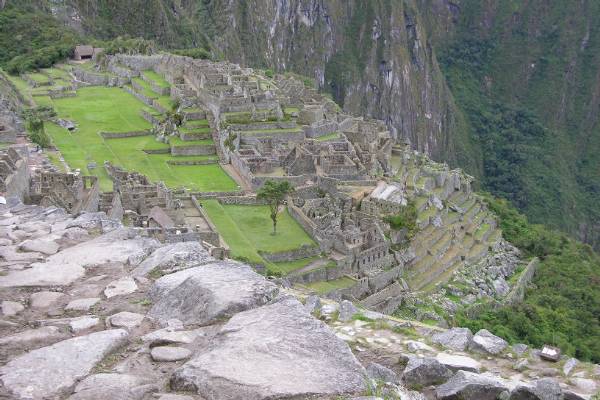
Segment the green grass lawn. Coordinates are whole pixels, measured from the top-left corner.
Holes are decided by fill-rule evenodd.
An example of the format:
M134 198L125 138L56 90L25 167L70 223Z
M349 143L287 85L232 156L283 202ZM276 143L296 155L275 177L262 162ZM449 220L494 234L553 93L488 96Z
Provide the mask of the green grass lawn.
M269 215L268 206L254 206L222 205L216 200L205 200L201 202L205 210L230 248L233 257L245 257L249 262L266 264L257 251L272 252L278 252L296 249L304 245L316 245L297 222L288 214L287 209L279 214L277 235L272 235L272 225Z
M103 162L107 160L130 171L137 171L148 176L153 181L163 181L169 187L185 187L195 191L234 191L238 189L237 184L225 172L219 164L203 165L169 165L167 161L176 158L168 154L146 154L143 149L152 149L169 148L167 144L157 142L152 135L117 139L104 139L97 133L101 131L118 132L145 130L152 126L140 116L140 110L145 106L132 95L118 88L98 87L89 87L78 90L78 97L48 100L49 104L53 105L59 116L77 122L78 129L72 132L50 123L46 124L47 130L68 164L73 168L80 168L83 173L99 176L102 190L112 190L112 184L103 167ZM97 168L89 171L86 166L92 161L96 162Z
M41 73L38 73L35 72L27 74L27 78L28 77L35 82L40 83L46 83L49 81L49 77Z
M343 277L338 279L330 281L324 281L314 282L305 286L313 290L319 294L325 294L333 291L337 289L342 289L350 287L354 285L356 281L348 277Z
M286 275L292 272L300 269L306 266L319 259L319 255L314 257L310 257L292 261L272 263L270 268L273 272L277 272L283 275Z
M316 140L321 142L330 140L339 139L340 136L339 133L335 132L333 133L332 133L318 137Z

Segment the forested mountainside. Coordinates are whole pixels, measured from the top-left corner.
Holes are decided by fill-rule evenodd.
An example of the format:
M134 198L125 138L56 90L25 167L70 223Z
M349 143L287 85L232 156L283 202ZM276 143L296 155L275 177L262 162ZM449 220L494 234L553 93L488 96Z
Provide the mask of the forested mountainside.
M598 203L600 199L600 174L597 155L600 145L598 118L600 97L599 28L598 15L600 4L592 1L571 1L389 0L355 1L325 0L129 0L32 0L6 3L33 4L83 34L105 39L119 35L144 36L167 48L203 47L212 50L213 56L277 71L292 71L313 77L320 88L328 91L346 110L386 120L397 138L408 139L414 147L452 165L459 165L478 178L484 189L510 200L534 221L562 229L599 248L600 235Z

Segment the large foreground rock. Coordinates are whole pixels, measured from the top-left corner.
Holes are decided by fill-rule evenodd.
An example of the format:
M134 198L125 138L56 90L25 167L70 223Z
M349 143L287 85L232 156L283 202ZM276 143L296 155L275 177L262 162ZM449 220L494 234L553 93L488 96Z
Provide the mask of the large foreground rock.
M159 270L165 272L176 270L180 270L200 265L215 261L213 257L209 255L208 251L201 246L199 242L181 242L167 245L157 249L136 268L133 270L132 275L137 276L144 276L154 270Z
M128 335L125 330L117 329L98 332L62 341L50 346L34 350L10 361L0 369L0 380L7 390L17 399L53 399L66 392L80 379L89 374L93 367L107 355L114 350L125 343Z
M153 304L149 314L163 323L172 318L180 319L185 325L194 324L207 324L222 318L231 316L239 312L264 305L273 299L278 291L276 286L253 271L249 266L233 262L217 262L167 275L157 280L150 294Z
M499 394L507 389L502 381L486 376L464 371L458 371L450 380L436 389L437 399L444 400L496 400Z
M313 394L324 394L329 395L362 392L365 384L365 370L357 361L346 344L335 336L325 324L312 317L298 300L287 298L273 304L237 314L225 325L206 351L202 352L175 372L171 379L171 387L176 390L195 391L208 400L243 399L248 400L290 398L306 398Z

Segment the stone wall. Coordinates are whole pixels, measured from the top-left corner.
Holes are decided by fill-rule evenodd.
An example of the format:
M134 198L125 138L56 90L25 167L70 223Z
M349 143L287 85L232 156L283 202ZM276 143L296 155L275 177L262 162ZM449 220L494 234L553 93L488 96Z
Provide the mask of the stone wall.
M13 148L9 148L5 153L0 156L0 163L3 165L0 180L0 190L4 193L5 197L12 197L17 198L22 201L29 196L30 180L29 170L26 157L27 155L27 146L18 151Z
M293 261L301 259L313 257L319 255L321 251L318 245L310 246L312 245L304 245L297 249L282 252L272 253L264 252L260 251L259 254L265 259L272 262L282 262Z
M525 294L526 288L531 282L535 274L535 273L540 261L537 257L531 260L523 272L522 272L514 286L508 294L504 300L504 303L510 305L519 303L523 301Z
M339 263L334 266L329 266L325 265L319 268L306 272L302 274L291 274L285 277L293 284L309 284L315 282L322 281L326 281L338 279L346 275L347 271L347 266L343 263L339 264Z
M130 137L148 136L152 133L148 130L143 130L141 131L118 132L109 132L103 131L99 132L101 136L105 139L127 138Z
M219 203L226 205L265 205L269 203L264 200L257 199L257 196L223 196L218 198Z
M171 148L171 154L175 156L188 155L211 155L216 154L216 149L214 144L206 145L191 145L187 146L183 145L173 146Z
M330 134L339 131L339 124L333 121L332 122L326 123L320 125L314 126L303 126L304 134L305 132L306 137L312 138L316 138Z

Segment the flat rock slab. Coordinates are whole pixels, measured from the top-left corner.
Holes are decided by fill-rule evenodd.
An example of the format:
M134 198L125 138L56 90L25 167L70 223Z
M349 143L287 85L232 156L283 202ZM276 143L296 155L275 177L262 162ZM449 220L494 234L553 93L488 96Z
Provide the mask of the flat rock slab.
M209 324L219 319L231 316L236 313L266 304L275 297L278 292L277 286L262 277L252 270L249 266L233 262L224 261L188 269L164 276L156 281L150 293L153 305L148 315L163 323L172 318L177 318L186 325L193 324Z
M341 340L322 322L312 317L296 299L286 298L272 304L237 314L228 321L207 349L175 371L171 379L171 387L175 390L195 391L202 396L211 400L242 399L251 400L289 398L304 398L313 395L331 395L362 392L365 387L366 370L357 361L347 345Z
M175 330L171 328L164 328L147 334L141 337L141 340L149 345L149 347L172 344L191 344L196 338L203 333L199 330L191 330L187 331L181 330Z
M458 399L469 400L497 400L498 395L508 389L504 383L498 379L465 371L459 371L443 385L438 386L436 390L436 398L442 400L454 400Z
M0 287L56 286L68 286L85 275L85 268L114 262L127 263L133 260L139 261L150 253L158 244L157 240L133 236L133 231L126 228L122 228L100 236L94 239L63 250L47 258L45 262L31 263L31 268L20 271L13 271L4 276L0 276ZM30 258L37 253L23 253L22 256L26 255Z
M465 356L451 354L445 353L440 353L436 355L437 361L453 371L463 370L471 372L479 372L481 368L481 363L475 359Z
M138 289L137 285L134 280L130 277L124 277L108 284L104 291L105 296L109 299L116 296L120 296L129 294L133 293Z
M187 349L182 347L163 346L153 347L151 351L151 356L154 361L163 362L171 362L178 361L186 359L190 357L192 353L191 351Z
M19 247L21 251L32 252L37 252L42 253L46 255L52 255L58 252L59 246L56 242L50 240L36 239L28 240L21 243Z
M503 339L499 337L494 335L490 332L484 329L482 329L475 334L472 339L469 345L469 348L474 351L495 355L498 355L508 347L508 343Z
M83 316L85 317L75 318L69 322L69 327L73 333L79 333L88 329L91 329L99 324L99 318L91 316Z
M198 242L181 242L167 245L157 249L137 267L132 272L132 276L144 276L156 269L162 271L180 270L216 261Z
M51 341L62 339L65 335L61 332L59 328L52 326L46 326L35 329L30 329L8 336L0 338L0 345L16 345L29 344L37 342Z
M19 302L9 301L3 301L0 305L0 309L2 310L2 314L5 316L14 316L23 311L25 307L20 303Z
M30 299L30 307L33 309L44 309L49 307L60 299L64 294L60 292L44 291L31 294Z
M80 379L89 374L93 367L107 355L125 343L128 335L125 330L118 329L98 332L62 341L50 346L31 351L10 361L0 369L0 380L8 391L17 399L25 399L30 400L54 398L64 394Z
M102 373L89 376L79 383L76 387L73 395L68 398L68 400L140 400L148 393L155 391L158 389L149 378L125 374L109 373Z
M141 314L124 311L113 315L107 318L108 325L117 328L124 328L129 330L134 328L140 325L146 316Z
M96 304L100 301L100 298L84 298L78 299L69 302L65 308L65 310L70 311L70 310L77 311L87 311Z

